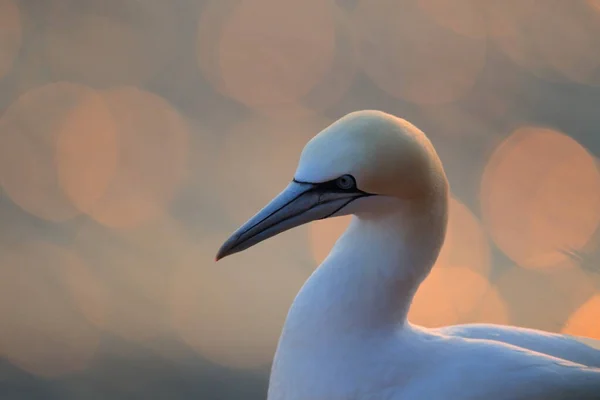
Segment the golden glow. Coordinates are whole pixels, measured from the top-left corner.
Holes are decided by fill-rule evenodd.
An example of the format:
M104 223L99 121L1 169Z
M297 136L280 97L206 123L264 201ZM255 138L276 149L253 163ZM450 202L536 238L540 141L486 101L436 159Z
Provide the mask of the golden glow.
M485 323L505 325L510 325L510 309L505 299L494 286L490 286L488 289L478 301L471 312L460 322L465 323Z
M434 267L467 267L487 277L489 275L491 266L490 251L487 235L477 218L473 214L466 206L452 196L449 206L449 215L447 232L445 241L437 261Z
M452 188L447 237L432 273L417 294L410 319L428 326L480 322L517 325L598 338L589 344L600 348L598 317L600 313L600 182L597 96L600 82L600 0L216 0L172 2L158 0L88 1L60 0L40 2L0 0L0 356L11 373L0 380L10 386L26 372L37 377L22 389L37 391L32 396L98 397L70 384L69 374L93 383L111 365L115 349L201 366L199 378L215 365L264 371L272 357L288 307L303 282L323 260L350 222L350 216L318 221L284 233L214 265L214 256L225 237L278 194L292 180L303 145L324 127L348 112L374 108L405 118L426 132L441 156ZM150 359L151 369L133 379L127 370L140 365L126 362L104 383L132 397L151 398L166 381Z
M593 157L580 145L571 138L559 132L544 128L524 127L515 131L507 140L497 147L489 160L482 178L480 195L483 219L497 245L512 259L520 265L529 268L542 268L559 264L567 259L566 251L581 249L588 241L597 228L600 218L600 176Z
M570 317L561 331L571 335L583 336L598 339L600 339L600 322L598 319L598 315L600 315L600 294L596 294L576 310Z
M472 312L489 289L490 285L485 277L467 267L457 267L453 268L433 268L432 272L421 285L415 296L407 318L413 323L428 327L437 327L459 323L466 320L467 316Z

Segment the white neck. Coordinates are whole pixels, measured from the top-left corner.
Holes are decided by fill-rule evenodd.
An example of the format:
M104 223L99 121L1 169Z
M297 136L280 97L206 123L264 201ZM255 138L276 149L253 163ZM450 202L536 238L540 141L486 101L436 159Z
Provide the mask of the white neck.
M291 307L281 340L296 342L302 338L321 338L326 341L345 335L358 335L384 329L401 329L405 324L408 311L414 295L419 285L428 274L438 255L444 239L447 221L447 197L445 193L434 200L418 204L396 202L392 208L383 213L355 216L349 228L338 241L328 257L306 282Z

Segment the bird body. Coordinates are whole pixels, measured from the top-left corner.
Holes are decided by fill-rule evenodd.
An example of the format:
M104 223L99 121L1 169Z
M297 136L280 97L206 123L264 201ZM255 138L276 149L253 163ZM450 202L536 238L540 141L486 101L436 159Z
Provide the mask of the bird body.
M411 324L406 318L414 295L436 261L446 234L449 188L440 160L425 135L408 122L378 111L360 111L342 118L311 140L303 150L293 182L271 203L235 232L219 251L218 258L243 250L285 230L316 219L352 214L352 222L328 256L305 283L290 308L274 358L267 400L363 400L446 399L527 400L600 399L600 352L568 337L531 330L480 324L428 329Z

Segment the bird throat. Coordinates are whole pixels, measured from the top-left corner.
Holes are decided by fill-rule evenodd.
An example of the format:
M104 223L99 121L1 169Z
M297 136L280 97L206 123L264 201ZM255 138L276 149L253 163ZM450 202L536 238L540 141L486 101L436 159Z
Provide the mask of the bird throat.
M344 335L361 335L365 333L388 329L397 330L404 326L413 297L420 284L428 275L439 254L445 236L447 221L447 200L445 196L429 205L402 203L394 210L381 215L355 216L348 229L340 238L327 258L307 281L297 296L289 312L282 336L282 341L287 336L305 337L338 338Z

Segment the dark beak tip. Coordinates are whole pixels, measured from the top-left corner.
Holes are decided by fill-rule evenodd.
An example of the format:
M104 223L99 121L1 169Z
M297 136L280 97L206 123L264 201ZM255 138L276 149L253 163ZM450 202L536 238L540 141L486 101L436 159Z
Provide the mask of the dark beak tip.
M217 262L222 259L230 255L235 253L234 249L235 245L235 239L231 238L230 237L219 249L215 257L215 262Z
M217 262L222 259L228 255L224 248L225 247L221 247L218 251L215 257L215 262Z

